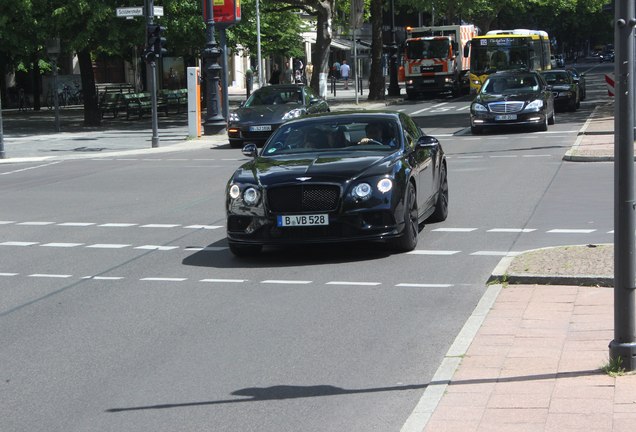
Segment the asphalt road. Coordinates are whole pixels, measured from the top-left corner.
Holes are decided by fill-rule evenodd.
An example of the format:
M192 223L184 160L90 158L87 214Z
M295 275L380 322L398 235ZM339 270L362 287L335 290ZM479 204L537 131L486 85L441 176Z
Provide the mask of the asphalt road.
M557 124L544 133L514 130L473 137L468 129L468 99L433 99L394 107L413 114L427 132L439 137L449 157L450 214L446 222L424 226L415 253L390 255L379 244L285 249L267 248L258 259L237 259L228 252L224 232L223 194L227 178L244 158L240 151L226 147L144 157L81 159L0 168L11 173L2 177L0 223L0 386L0 430L94 431L150 430L157 431L326 431L397 431L406 422L452 342L486 289L485 282L501 256L545 245L611 241L611 164L573 164L560 160L603 91L600 74L592 74L588 99L577 113L558 113Z

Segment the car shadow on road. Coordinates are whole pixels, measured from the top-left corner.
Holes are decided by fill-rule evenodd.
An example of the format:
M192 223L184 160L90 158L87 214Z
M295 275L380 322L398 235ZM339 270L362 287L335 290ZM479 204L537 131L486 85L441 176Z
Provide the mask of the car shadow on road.
M374 260L388 257L393 253L384 243L378 242L335 244L328 244L281 246L265 246L260 254L249 257L235 257L229 249L225 238L208 246L183 259L182 264L189 266L220 268L278 268L297 267L311 265L325 265Z

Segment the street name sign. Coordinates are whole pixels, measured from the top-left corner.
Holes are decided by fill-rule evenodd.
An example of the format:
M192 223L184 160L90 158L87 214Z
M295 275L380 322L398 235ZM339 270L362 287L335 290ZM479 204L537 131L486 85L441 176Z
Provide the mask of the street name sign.
M127 17L142 16L144 15L143 11L143 7L128 7L126 8L117 8L116 11L117 17Z

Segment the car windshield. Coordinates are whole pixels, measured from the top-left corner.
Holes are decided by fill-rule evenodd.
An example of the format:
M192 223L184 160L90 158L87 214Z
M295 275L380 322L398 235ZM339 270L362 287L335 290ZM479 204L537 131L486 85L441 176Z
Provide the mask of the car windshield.
M488 94L503 94L526 93L539 91L539 83L536 76L530 75L515 75L513 76L493 76L489 78L482 87L481 93Z
M254 92L247 100L243 106L248 107L267 105L281 105L285 104L298 105L302 105L303 103L302 89L300 88L289 87L285 88L279 88L268 86Z
M552 84L569 84L569 77L567 72L544 72L543 76L547 83Z
M401 144L396 121L385 118L339 118L329 117L324 119L312 119L305 121L288 123L277 129L261 152L262 156L274 156L282 154L326 152L359 152L363 151L372 152L392 152L399 148Z

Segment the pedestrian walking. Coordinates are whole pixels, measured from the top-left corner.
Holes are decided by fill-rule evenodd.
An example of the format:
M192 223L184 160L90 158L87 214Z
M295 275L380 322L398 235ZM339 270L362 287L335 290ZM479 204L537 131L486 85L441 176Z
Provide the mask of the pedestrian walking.
M305 72L307 80L307 83L311 83L311 80L313 72L313 65L310 61L306 66L305 68Z
M346 60L343 60L342 64L340 67L340 73L342 78L345 82L345 89L348 89L348 84L350 72L350 66L348 65Z
M270 77L269 84L273 84L272 85L281 83L280 82L280 76L281 72L279 69L278 64L274 64L272 68L271 76Z
M341 78L340 77L340 72L341 64L336 60L333 64L332 71L333 69L333 76L337 79Z
M289 62L285 62L285 68L283 72L283 83L286 84L290 84L294 83L294 74Z

